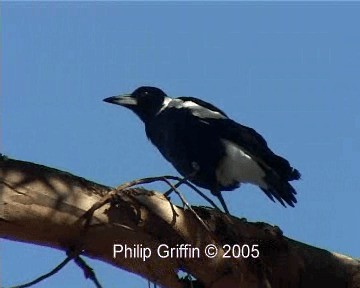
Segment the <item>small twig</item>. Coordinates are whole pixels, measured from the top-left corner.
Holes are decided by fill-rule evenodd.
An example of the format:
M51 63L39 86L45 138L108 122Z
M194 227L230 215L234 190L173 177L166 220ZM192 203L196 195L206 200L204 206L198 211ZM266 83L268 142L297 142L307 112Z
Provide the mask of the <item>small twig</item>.
M209 198L205 195L198 189L194 185L190 184L188 180L191 176L183 178L178 177L174 176L164 175L166 176L151 177L136 179L126 183L120 185L111 191L97 202L79 218L76 222L78 223L85 219L84 228L83 230L85 234L90 225L92 217L95 211L99 209L111 201L117 193L121 191L137 185L151 183L157 181L161 181L167 183L171 189L165 193L165 197L173 191L175 191L182 201L196 217L207 230L209 230L209 228L192 208L186 200L182 195L177 189L181 184L186 184L206 200L217 209L221 211L219 207ZM174 185L168 180L176 180L179 182Z
M198 215L192 208L186 200L182 195L177 189L177 186L179 186L184 183L186 183L191 187L188 182L186 178L181 178L174 176L169 176L165 175L167 176L152 177L137 179L121 185L114 189L114 191L119 191L132 187L136 185L149 183L157 181L161 181L166 183L170 186L170 190L164 194L166 197L166 193L169 193L169 191L174 191L180 198L183 203L195 216L199 221L205 228L205 229L209 231L209 227L206 224ZM211 202L214 206L216 208L221 211L214 203L201 192L198 190L199 193ZM178 182L174 186L168 179L174 180L178 180Z
M199 216L193 209L186 200L183 196L178 190L170 181L165 178L164 178L166 183L171 187L174 192L178 195L183 203L194 215L198 220L204 227L206 230L210 232L210 228L208 226Z
M189 180L191 176L186 176L188 177L181 178L174 186L177 188L181 185L188 181ZM166 192L163 195L167 197L175 190L172 188L170 189Z
M110 191L109 194L105 195L101 200L97 202L88 210L75 222L79 222L85 219L83 230L85 232L87 231L90 225L92 217L95 211L99 209L105 205L106 204L110 202L113 196L113 194L116 194L112 191Z
M84 231L86 231L91 223L91 219L95 211L99 209L105 205L105 204L110 203L114 196L119 192L128 188L141 184L145 184L157 181L163 181L163 177L147 177L149 178L144 178L133 180L129 182L120 185L112 190L104 196L97 202L79 218L76 222L77 223L81 222L81 221L85 220L84 227Z
M95 211L111 201L116 194L121 191L137 185L151 183L157 181L161 181L167 183L171 187L171 191L175 191L182 201L196 217L208 231L208 227L187 202L180 192L177 189L177 187L184 183L185 184L192 188L192 189L203 197L217 209L221 211L217 205L210 199L199 190L187 181L187 179L174 176L164 175L166 176L151 177L136 179L126 183L120 185L111 191L96 203L77 220L77 223L85 219L84 228L84 233L86 232L90 225L92 217ZM168 180L176 180L179 182L174 185Z
M172 180L175 180L180 181L174 185L176 186L174 187L178 187L183 184L187 185L189 187L202 197L216 209L220 211L222 210L208 197L195 186L188 181L187 179L174 176L163 176L164 178ZM170 194L170 191L173 191L173 189L169 189L168 191L164 193L166 196ZM182 180L186 179L185 180L185 181Z
M174 186L177 187L183 184L184 184L188 186L207 201L216 209L221 210L214 202L196 187L188 181L188 179L175 176L167 175L164 176L152 177L136 179L132 181L122 184L110 192L117 190L115 191L120 191L134 186L142 184L146 184L158 181L164 181L164 179L171 180L175 180L179 182ZM173 189L168 190L170 191L165 192L165 196L168 196Z
M171 180L175 180L179 182L175 184L175 187L179 187L180 185L184 184L188 186L207 201L216 209L221 210L214 202L196 187L188 181L188 179L175 176L167 175L164 176L154 177L143 178L134 180L123 184L114 189L120 191L124 189L132 187L137 185L151 183L157 181L164 181L164 179ZM172 192L169 192L174 190L172 188L163 194L167 196Z
M97 278L93 268L91 268L80 256L76 256L78 257L74 258L74 262L83 270L85 278L88 279L92 280L96 287L98 288L102 288L101 284L100 283Z
M30 282L21 285L10 287L13 288L24 288L32 286L50 277L58 272L68 263L75 257L77 256L69 254L68 254L68 256L58 265L52 270L49 272L45 274Z

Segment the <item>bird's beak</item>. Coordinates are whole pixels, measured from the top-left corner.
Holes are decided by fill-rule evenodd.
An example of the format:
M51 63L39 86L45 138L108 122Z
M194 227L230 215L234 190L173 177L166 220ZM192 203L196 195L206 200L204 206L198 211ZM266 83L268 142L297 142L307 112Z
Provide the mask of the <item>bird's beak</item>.
M114 96L103 99L104 102L115 104L130 108L131 107L133 107L137 105L137 99L133 97L132 98L130 94L124 94L126 95Z

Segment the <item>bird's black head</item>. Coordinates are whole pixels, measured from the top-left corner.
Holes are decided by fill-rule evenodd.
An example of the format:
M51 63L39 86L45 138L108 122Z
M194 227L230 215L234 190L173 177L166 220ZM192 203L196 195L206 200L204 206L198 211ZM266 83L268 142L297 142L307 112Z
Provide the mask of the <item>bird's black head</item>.
M162 106L167 95L160 89L155 87L146 86L142 86L133 91L131 94L125 94L123 95L110 97L102 100L106 102L123 106L131 110L138 115L143 122L147 122L158 113Z

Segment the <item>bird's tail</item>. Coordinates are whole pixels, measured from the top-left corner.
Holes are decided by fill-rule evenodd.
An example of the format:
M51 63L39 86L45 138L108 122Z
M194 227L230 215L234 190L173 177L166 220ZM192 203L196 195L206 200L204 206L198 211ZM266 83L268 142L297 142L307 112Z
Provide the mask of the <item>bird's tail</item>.
M292 207L294 207L297 202L295 195L297 194L294 188L287 182L282 182L275 186L269 185L269 187L265 188L260 187L269 198L275 203L275 199L279 201L286 208L286 204Z
M297 194L295 190L289 182L293 180L299 180L301 176L300 172L297 169L293 168L287 160L275 154L274 154L269 157L267 164L270 166L264 167L266 172L265 181L268 187L260 187L264 192L271 200L275 202L275 199L281 203L286 208L286 204L292 207L297 203L295 196Z
M287 181L299 180L301 177L301 175L299 171L291 166L289 162L285 159L275 154L273 154L269 160L270 167L274 169L281 178L282 180Z

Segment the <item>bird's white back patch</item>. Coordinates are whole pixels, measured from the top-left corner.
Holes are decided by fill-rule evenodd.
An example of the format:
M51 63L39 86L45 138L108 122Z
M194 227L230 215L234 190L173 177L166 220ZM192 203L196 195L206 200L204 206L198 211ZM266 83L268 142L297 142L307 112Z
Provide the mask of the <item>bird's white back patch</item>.
M207 108L200 105L192 101L184 101L176 108L186 108L190 109L192 114L197 117L202 118L224 118L224 116L220 113Z
M199 107L197 108L201 107L201 106L192 101L184 101L181 106L184 108Z
M245 152L236 144L226 139L222 139L226 152L225 156L221 161L216 171L217 180L221 185L225 186L229 186L239 182L242 183L251 183L266 189L267 186L264 180L265 173L253 158Z

